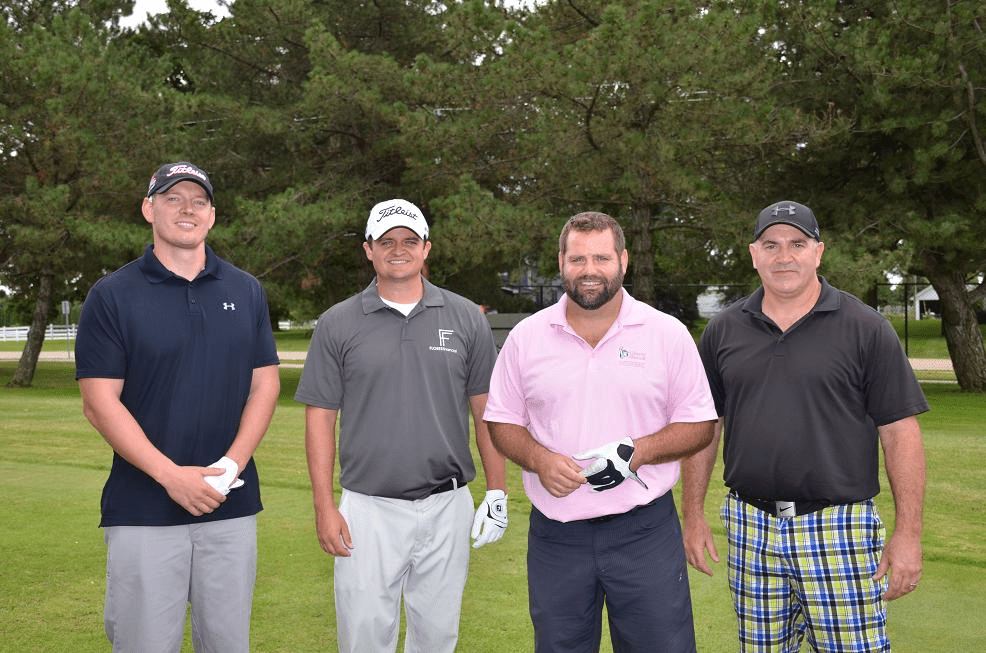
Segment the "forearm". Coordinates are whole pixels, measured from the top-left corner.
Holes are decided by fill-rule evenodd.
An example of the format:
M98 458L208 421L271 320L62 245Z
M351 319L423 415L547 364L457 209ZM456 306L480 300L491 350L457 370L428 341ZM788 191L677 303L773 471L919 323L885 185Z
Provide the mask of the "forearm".
M487 490L498 489L507 492L505 464L505 456L497 450L492 441L487 424L481 419L485 409L486 394L470 397L470 404L474 425L476 443L484 473Z
M238 432L226 455L236 463L239 469L243 470L253 455L268 430L276 405L280 388L279 374L277 365L254 369L250 393L241 416Z
M681 496L682 514L685 519L695 514L704 517L704 504L721 437L722 419L715 423L713 438L707 446L681 460L681 477L682 485Z
M162 453L148 438L129 410L123 405L119 399L123 384L123 380L111 379L81 379L79 383L84 415L114 451L125 460L161 483L165 476L176 467L175 463Z
M527 429L518 425L494 422L486 422L492 443L499 452L522 468L529 471L536 471L539 466L539 462L549 451L535 440Z
M657 432L634 440L635 451L630 467L634 471L644 464L660 464L680 460L705 448L712 441L715 421L691 423L678 422L669 424Z
M552 495L559 498L567 496L587 482L581 468L571 457L552 452L537 442L526 428L512 424L492 422L487 422L493 443L500 452L519 465L526 471L536 473L541 484Z
M313 492L313 500L316 511L326 507L335 508L334 490L335 440L335 428L337 411L307 405L305 413L306 419L305 442L307 464Z
M878 428L884 452L886 470L895 504L895 532L919 538L923 525L923 509L926 475L925 457L920 429L916 417L910 417Z

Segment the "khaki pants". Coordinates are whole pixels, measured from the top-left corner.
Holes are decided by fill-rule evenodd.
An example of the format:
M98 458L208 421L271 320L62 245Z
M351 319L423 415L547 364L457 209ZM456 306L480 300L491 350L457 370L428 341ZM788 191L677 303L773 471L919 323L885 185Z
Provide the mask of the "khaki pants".
M354 546L351 557L336 557L334 569L335 600L340 653L392 653L396 648L399 632L401 600L403 596L406 616L405 653L452 653L456 647L462 595L468 571L470 530L473 516L473 503L468 487L460 488L413 501L375 497L343 491L339 509L347 521Z

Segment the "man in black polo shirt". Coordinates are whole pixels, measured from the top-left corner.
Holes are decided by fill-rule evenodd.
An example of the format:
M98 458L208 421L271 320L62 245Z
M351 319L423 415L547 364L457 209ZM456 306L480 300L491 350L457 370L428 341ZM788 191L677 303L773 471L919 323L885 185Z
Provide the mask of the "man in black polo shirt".
M255 278L217 257L204 241L215 220L212 185L205 173L192 163L164 164L152 178L141 209L154 234L142 257L97 281L83 304L76 345L77 373L85 415L114 450L112 466L102 494L102 522L107 548L105 628L114 652L173 653L180 651L189 602L195 651L248 651L251 608L256 569L256 514L262 509L257 472L252 457L271 420L279 391L278 362L264 291Z
M704 553L719 561L703 507L720 435L723 439L724 481L730 491L721 509L729 544L729 582L738 619L741 651L797 651L805 634L817 651L890 651L886 628L886 602L913 591L921 576L921 536L925 462L917 415L929 408L889 321L855 298L830 286L817 272L824 250L814 213L802 204L786 201L770 205L759 214L749 250L763 287L710 320L699 346L720 420L713 443L682 463L685 554L696 569L712 575ZM896 512L896 529L884 547L885 531L872 499L878 492L878 442L883 449Z

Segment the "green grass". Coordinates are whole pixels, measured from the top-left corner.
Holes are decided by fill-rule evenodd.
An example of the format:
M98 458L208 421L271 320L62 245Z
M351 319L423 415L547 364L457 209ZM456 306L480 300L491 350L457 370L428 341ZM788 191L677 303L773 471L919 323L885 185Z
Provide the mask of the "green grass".
M105 551L98 523L99 494L109 468L110 449L83 418L71 364L55 362L39 365L33 389L0 389L0 498L0 543L5 558L0 570L0 619L4 631L0 651L88 652L109 650L102 629ZM986 632L980 619L986 608L986 520L981 463L986 457L986 439L983 435L984 396L959 392L954 385L930 384L924 387L934 410L920 417L927 448L929 474L924 542L925 570L919 592L891 604L891 631L895 653L980 651ZM282 398L270 430L256 456L262 479L265 508L258 521L260 550L252 635L255 652L335 651L334 609L331 590L331 560L317 546L303 446L303 409L290 399L301 371L296 367L282 369ZM515 466L509 467L511 525L502 541L474 552L463 607L459 650L465 653L509 653L532 650L532 630L528 616L525 565L528 504ZM713 577L690 573L699 652L735 651L735 624L722 563ZM717 517L721 494L721 463L715 471L706 507L721 555L727 546ZM893 524L892 502L885 479L878 504L889 527ZM0 362L0 379L10 378L16 362ZM470 484L477 501L481 494L481 482Z
M64 353L68 354L70 349L74 348L74 339L69 341L67 346L65 340L46 340L43 345L42 351L49 352ZM19 341L8 340L4 341L0 341L0 351L9 352L22 352L25 346L25 341Z
M310 340L312 334L311 330L292 329L294 330L275 332L275 338L277 345L279 351L307 351Z
M910 319L907 324L906 335L908 355L913 358L937 358L948 359L949 355L941 328L941 321L937 319L914 320ZM902 317L892 317L890 320L903 343L905 338L904 321ZM986 323L979 327L982 334L986 339Z
M927 319L925 320L909 320L907 326L908 353L912 358L948 358L948 352L941 330L941 322L937 319ZM306 351L312 331L308 329L293 329L274 333L280 351ZM67 351L66 341L62 340L53 340L44 342L43 351L58 353ZM0 343L0 351L23 351L24 342L5 341ZM903 317L891 317L890 320L902 341L905 335ZM697 339L707 320L700 320L696 323L693 334ZM986 339L986 324L979 326ZM74 347L74 341L69 341L68 348Z
M274 332L275 338L279 351L306 351L311 335L311 330L301 329ZM67 344L65 340L46 340L43 344L42 351L57 353L67 352L74 349L74 339L70 339ZM25 341L0 341L0 351L10 351L19 352L23 350L25 345Z

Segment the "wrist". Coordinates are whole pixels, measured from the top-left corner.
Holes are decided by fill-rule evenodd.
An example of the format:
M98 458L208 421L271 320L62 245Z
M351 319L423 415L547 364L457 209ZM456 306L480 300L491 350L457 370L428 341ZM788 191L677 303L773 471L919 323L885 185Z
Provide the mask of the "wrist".
M685 520L698 519L705 520L704 506L698 506L682 503L681 508L682 519Z
M899 538L906 538L920 540L922 531L921 525L919 524L915 525L905 524L899 522L894 526L893 535Z
M635 440L629 436L627 436L621 441L627 444L632 448L631 456L627 464L630 471L636 473L642 465L642 455Z
M232 453L229 452L222 457L236 465L238 473L242 471L245 467L249 460L241 460L239 457Z

